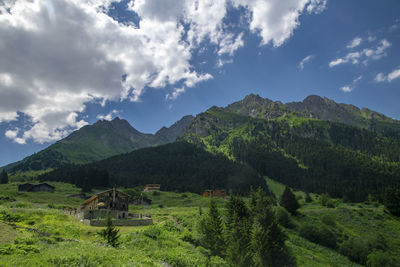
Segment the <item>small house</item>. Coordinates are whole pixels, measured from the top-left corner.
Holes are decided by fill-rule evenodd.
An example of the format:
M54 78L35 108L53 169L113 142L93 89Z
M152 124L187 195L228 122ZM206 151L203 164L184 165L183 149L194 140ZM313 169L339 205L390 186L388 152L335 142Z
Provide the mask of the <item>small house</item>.
M159 184L146 184L143 190L143 192L147 192L160 191L161 185Z
M82 203L80 209L84 213L83 216L84 219L105 218L108 212L113 217L119 219L128 217L128 211L129 203L131 196L123 192L117 190L115 188L102 192L97 193Z
M204 190L202 194L203 197L226 197L226 195L227 195L225 190L221 189L217 189L213 190L207 189L209 190Z
M46 192L54 192L55 188L55 187L45 183L35 184L25 183L18 186L18 191L33 192L45 191Z

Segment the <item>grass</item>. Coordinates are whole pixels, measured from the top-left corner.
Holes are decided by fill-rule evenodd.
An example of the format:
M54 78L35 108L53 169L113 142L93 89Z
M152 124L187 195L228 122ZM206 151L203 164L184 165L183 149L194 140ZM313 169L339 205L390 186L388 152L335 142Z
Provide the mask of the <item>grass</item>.
M0 266L167 266L227 266L225 261L218 257L209 257L204 249L196 246L196 226L201 212L206 212L210 200L194 193L177 193L171 192L145 193L152 201L151 206L130 206L130 212L148 214L152 216L155 225L139 227L119 227L121 235L121 244L119 248L107 247L97 233L101 228L84 225L78 219L63 212L62 207L77 208L82 201L81 199L67 197L66 195L80 192L79 188L69 184L51 182L56 188L55 193L18 193L16 183L0 186ZM374 233L382 234L388 246L388 251L395 257L400 254L400 220L386 213L384 207L373 203L365 204L344 203L340 200L334 200L335 208L328 208L320 204L317 195L312 194L314 201L310 203L305 203L304 192L295 192L301 205L298 216L290 216L293 226L284 230L288 238L286 244L296 260L298 266L359 266L337 251L312 242L299 235L299 229L302 225L307 224L333 229L342 237L366 237ZM271 191L279 198L284 189L283 185L267 178L267 182ZM223 213L226 200L217 197L216 202ZM41 235L28 229L36 229L48 235ZM11 226L10 223L16 224L17 228Z

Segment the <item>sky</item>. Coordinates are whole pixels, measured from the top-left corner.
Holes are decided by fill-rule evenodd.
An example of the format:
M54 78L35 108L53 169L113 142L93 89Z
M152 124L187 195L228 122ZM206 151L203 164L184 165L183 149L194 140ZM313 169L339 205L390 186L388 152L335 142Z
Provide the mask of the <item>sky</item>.
M110 120L117 116L126 120L137 130L151 134L164 126L168 127L185 115L195 115L213 106L224 106L241 99L251 93L282 102L301 101L309 95L314 94L327 97L341 103L348 103L378 111L392 118L400 119L400 1L392 0L181 0L1 0L0 5L0 166L19 160L41 150L78 129L101 119Z

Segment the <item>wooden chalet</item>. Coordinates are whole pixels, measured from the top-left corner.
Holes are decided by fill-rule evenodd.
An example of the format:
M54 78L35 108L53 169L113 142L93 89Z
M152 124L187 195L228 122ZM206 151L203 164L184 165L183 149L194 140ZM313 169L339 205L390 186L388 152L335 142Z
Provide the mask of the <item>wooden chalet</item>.
M50 185L50 184L45 183L35 184L25 183L18 186L18 191L33 192L38 192L42 191L49 192L54 192L55 188L55 187Z
M225 190L221 189L216 189L214 190L204 190L202 194L203 197L226 197L226 195L227 195Z
M127 194L117 190L115 188L102 192L97 193L82 203L80 209L83 210L89 210L106 209L115 210L128 211L129 201L131 197Z

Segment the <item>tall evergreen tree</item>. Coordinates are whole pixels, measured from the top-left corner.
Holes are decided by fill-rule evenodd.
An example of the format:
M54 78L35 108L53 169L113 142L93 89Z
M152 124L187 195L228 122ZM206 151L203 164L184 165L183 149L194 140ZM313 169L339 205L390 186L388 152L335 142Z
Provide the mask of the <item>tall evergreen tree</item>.
M208 213L206 213L204 218L200 221L200 231L202 235L200 242L205 248L209 249L213 255L223 256L225 251L225 245L223 233L223 223L215 202L213 198L211 198L210 201Z
M3 169L2 174L1 172L0 183L3 184L7 184L8 182L8 176L7 172Z
M391 213L396 216L400 216L400 191L390 187L389 187L385 189L384 196L384 204L385 206L390 212Z
M251 220L250 213L248 209L243 200L239 197L231 195L227 204L227 219L226 240L227 246L226 259L229 264L233 266L241 266L246 267L252 265L251 259L251 255L249 251L251 232Z
M253 223L251 233L251 240L250 244L252 256L253 264L252 266L266 267L267 266L288 266L290 262L290 258L288 253L284 244L286 237L279 227L276 220L274 211L273 210L272 201L260 188L256 193L252 193L251 203L252 207L251 211L253 219Z
M282 206L288 210L291 214L296 214L297 210L300 206L295 196L289 187L286 186L284 191L281 197L280 204Z

